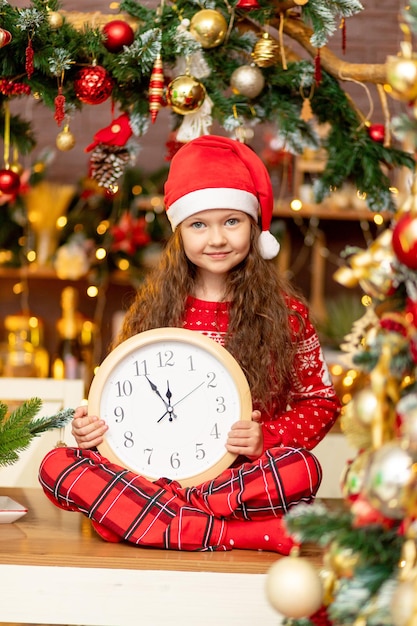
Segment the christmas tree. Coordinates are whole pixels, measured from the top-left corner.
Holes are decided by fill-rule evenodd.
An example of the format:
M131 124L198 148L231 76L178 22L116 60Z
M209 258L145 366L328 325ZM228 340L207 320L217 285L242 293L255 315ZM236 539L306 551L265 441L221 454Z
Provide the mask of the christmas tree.
M57 145L60 150L71 150L76 139L71 132L71 116L86 105L93 106L110 99L115 112L113 123L99 131L86 146L91 153L91 173L101 186L112 189L137 154L138 144L152 123L158 124L158 111L165 106L172 114L173 137L167 138L171 153L191 138L211 131L213 123L239 140L249 140L255 128L267 122L278 129L276 138L289 154L299 155L307 148L326 151L326 167L318 178L315 193L317 203L348 181L352 182L374 211L393 211L395 207L389 172L397 167L413 167L411 155L392 141L388 129L367 119L344 90L346 81L377 85L382 107L387 110L384 86L390 88L386 64L355 64L342 60L327 47L331 37L341 29L345 32L346 20L364 10L359 0L186 0L141 3L136 0L121 0L118 14L100 16L69 12L56 0L32 0L28 8L17 8L5 0L1 0L0 47L7 47L7 54L0 55L0 127L5 143L5 162L0 174L0 192L13 193L19 185L19 155L32 151L36 141L29 122L11 111L14 99L33 97L51 109L51 121L57 124ZM406 85L395 85L395 94L410 101ZM329 131L324 136L317 132L317 125L328 125Z
M351 363L362 374L362 385L342 411L342 430L358 454L349 462L341 479L341 508L335 510L318 501L310 506L294 507L286 517L287 528L302 542L313 542L323 548L322 567L316 571L303 557L283 559L272 567L268 581L268 596L273 606L285 616L284 622L305 626L313 624L411 626L416 624L417 614L417 414L417 174L415 170L408 197L396 212L389 226L364 250L348 250L346 265L336 271L335 280L346 286L359 285L366 294L369 306L366 315L355 324L342 347ZM417 4L412 2L404 15L402 52L394 61L397 80L402 72L402 63L416 63L411 44L411 36L417 29ZM415 147L417 136L416 111L410 108L392 121L393 132L409 139ZM293 594L283 586L293 570L305 577L301 603L288 601L288 597L298 598L297 586L293 584ZM412 88L417 88L415 77Z

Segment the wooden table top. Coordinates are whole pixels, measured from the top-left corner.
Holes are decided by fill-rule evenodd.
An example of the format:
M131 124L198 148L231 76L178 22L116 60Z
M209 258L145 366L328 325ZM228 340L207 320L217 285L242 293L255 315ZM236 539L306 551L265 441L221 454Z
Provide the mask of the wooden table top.
M39 489L0 488L0 495L8 496L20 504L28 508L28 513L13 523L0 525L0 564L55 566L117 569L164 570L264 574L279 557L277 553L264 551L234 550L226 552L180 552L136 547L126 543L114 544L105 542L94 532L88 519L78 513L64 511L54 506ZM313 545L303 547L301 555L309 558L319 566L321 562L321 549Z

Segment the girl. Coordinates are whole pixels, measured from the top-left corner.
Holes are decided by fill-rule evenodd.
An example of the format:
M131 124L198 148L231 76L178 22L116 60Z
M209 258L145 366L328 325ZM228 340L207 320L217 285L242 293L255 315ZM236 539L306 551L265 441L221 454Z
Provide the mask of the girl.
M176 326L201 332L224 345L239 362L247 377L254 402L252 421L237 422L229 432L226 447L229 452L239 455L235 464L215 479L191 488L181 488L179 484L165 478L152 482L106 460L95 449L108 428L99 416L89 415L86 406L75 411L72 430L79 448L57 448L46 456L40 468L40 481L47 496L58 506L88 515L99 535L110 541L126 540L136 545L187 550L265 549L288 554L295 543L284 528L283 517L292 505L313 500L321 482L321 469L311 450L324 436L337 418L340 406L330 379L315 330L310 322L306 306L277 272L272 259L279 251L278 243L269 231L273 207L273 193L268 173L262 162L249 147L231 139L205 135L183 146L173 158L165 188L165 203L173 234L165 249L159 266L140 288L126 316L118 342L150 328Z

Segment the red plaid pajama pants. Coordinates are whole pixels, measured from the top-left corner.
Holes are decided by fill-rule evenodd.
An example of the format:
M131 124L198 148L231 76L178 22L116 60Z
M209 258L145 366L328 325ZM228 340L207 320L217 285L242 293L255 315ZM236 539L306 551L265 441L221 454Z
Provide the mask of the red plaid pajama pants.
M321 481L321 468L315 456L305 449L272 448L258 459L224 471L215 479L194 487L181 487L177 482L163 479L153 482L108 461L97 452L75 448L56 448L47 454L40 467L39 480L46 494L56 506L67 510L78 511L89 517L97 527L102 527L119 538L139 546L183 550L227 550L233 548L270 550L288 554L295 541L286 533L282 518L291 507L301 502L307 503L313 500Z

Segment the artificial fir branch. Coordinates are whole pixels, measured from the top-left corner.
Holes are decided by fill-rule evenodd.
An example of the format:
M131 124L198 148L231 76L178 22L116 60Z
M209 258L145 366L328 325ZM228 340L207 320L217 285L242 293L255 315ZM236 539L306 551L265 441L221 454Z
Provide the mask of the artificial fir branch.
M352 513L347 509L335 511L328 510L326 506L319 501L311 505L300 505L292 508L284 519L289 530L303 542L312 542L324 547L336 538L338 545L348 547L362 556L362 562L368 566L374 563L391 569L397 564L403 540L398 534L398 529L396 528L386 530L378 525L355 528L352 524Z
M0 402L0 467L15 463L18 459L18 453L27 448L35 437L48 430L62 428L72 417L74 413L74 409L64 409L52 416L48 417L35 418L42 406L42 400L38 398L33 398L24 402L8 415L8 405Z

